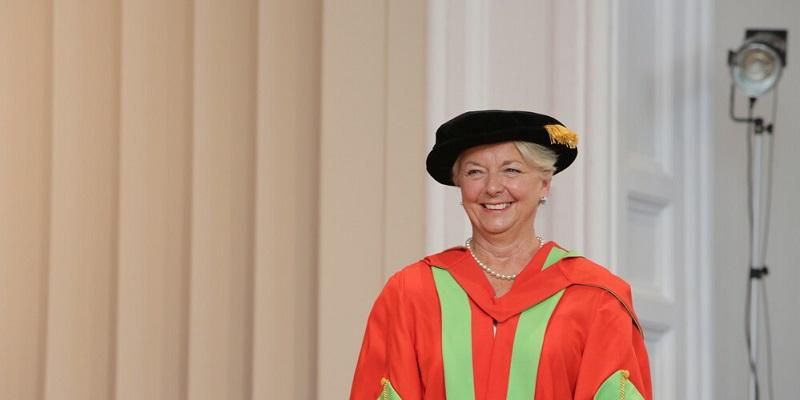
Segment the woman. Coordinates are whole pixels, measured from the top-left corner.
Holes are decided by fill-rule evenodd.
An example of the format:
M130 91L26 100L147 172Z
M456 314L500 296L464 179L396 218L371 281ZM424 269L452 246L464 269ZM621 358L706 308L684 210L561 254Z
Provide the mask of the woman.
M652 397L648 361L641 327L633 311L629 285L602 267L536 235L533 227L539 205L544 204L553 176L568 167L577 155L577 135L549 116L525 111L472 111L455 117L437 129L436 142L427 159L427 171L441 184L457 186L461 190L462 204L472 226L472 236L464 245L427 257L392 276L377 300L370 315L352 387L351 399L560 399L648 399Z

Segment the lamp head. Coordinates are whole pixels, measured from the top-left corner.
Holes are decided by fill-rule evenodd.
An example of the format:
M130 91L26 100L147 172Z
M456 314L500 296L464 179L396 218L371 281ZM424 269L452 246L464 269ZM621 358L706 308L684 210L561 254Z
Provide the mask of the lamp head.
M745 95L752 98L757 97L769 91L777 83L786 64L786 48L787 30L747 29L744 43L735 51L729 51L728 63L734 83Z

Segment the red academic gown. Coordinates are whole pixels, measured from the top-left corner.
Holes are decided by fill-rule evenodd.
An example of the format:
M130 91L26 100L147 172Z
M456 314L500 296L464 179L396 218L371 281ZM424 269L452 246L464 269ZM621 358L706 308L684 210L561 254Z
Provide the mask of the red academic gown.
M402 399L446 399L442 349L441 309L431 269L432 264L447 270L469 297L472 328L472 351L475 399L505 399L508 387L510 364L515 331L520 313L561 290L565 289L548 322L541 353L535 389L535 400L593 399L601 384L617 371L624 370L630 381L647 400L652 398L649 364L640 326L633 311L629 285L603 268L582 257L562 259L543 271L542 266L555 243L549 242L540 249L516 279L510 291L498 299L482 271L464 248L454 248L426 258L403 269L391 277L376 301L370 314L351 390L351 400L375 400L380 396L387 380Z

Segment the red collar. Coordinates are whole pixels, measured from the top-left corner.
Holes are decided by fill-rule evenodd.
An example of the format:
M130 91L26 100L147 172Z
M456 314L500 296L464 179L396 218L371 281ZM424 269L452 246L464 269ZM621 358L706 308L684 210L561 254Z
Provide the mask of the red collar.
M499 298L495 297L493 288L483 272L465 248L457 247L423 259L427 264L448 270L476 305L498 322L502 322L546 299L571 284L560 268L548 268L542 271L542 267L552 247L557 245L553 242L546 242L534 255L531 260L516 278L509 292Z
M502 322L541 302L561 290L572 285L580 285L596 287L611 293L622 303L638 328L642 328L633 310L631 290L627 283L604 268L582 257L563 259L542 271L542 266L554 246L562 247L551 241L543 245L534 255L529 263L517 277L508 293L499 298L494 297L494 290L481 269L464 247L455 247L438 254L427 257L423 260L426 264L448 270L476 305L498 322Z

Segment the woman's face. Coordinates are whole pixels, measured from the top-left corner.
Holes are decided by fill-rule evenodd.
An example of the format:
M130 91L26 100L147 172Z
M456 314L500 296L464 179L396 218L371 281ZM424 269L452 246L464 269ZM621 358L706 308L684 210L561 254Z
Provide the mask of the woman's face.
M487 236L506 234L513 236L531 232L540 198L547 195L550 185L550 178L545 178L541 171L527 164L515 146L509 142L470 148L462 153L454 181L460 187L463 206L471 222L474 232Z

